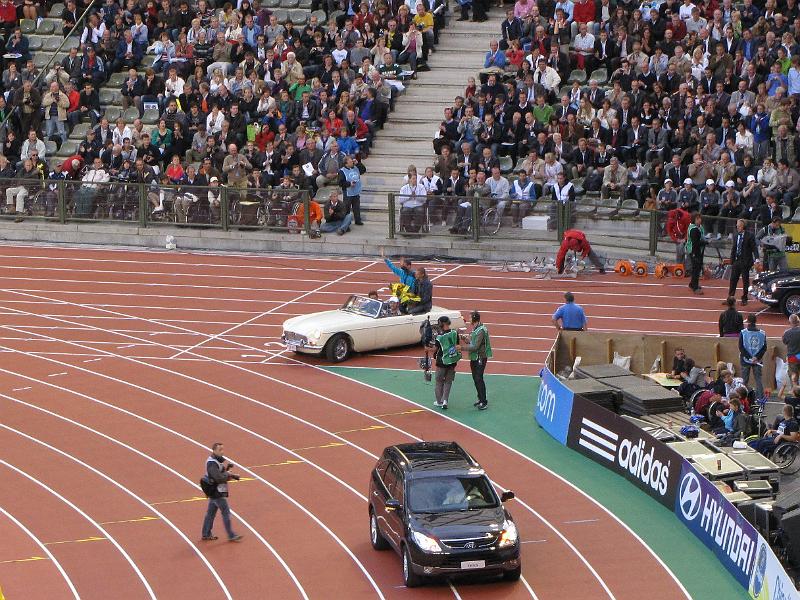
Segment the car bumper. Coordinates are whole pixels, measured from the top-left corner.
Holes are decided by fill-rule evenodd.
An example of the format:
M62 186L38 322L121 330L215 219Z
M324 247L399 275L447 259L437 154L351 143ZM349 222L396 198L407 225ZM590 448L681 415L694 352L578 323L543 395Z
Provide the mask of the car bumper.
M751 285L749 289L749 293L751 297L758 300L763 303L771 306L779 304L779 300L773 297L771 293L759 285Z
M517 546L502 550L492 551L437 554L428 554L417 549L411 550L411 567L415 574L425 576L444 576L495 574L516 570L521 565L519 543ZM469 561L484 561L485 566L478 568L462 568L461 564Z
M306 340L291 339L287 339L286 335L284 334L281 339L282 343L285 345L287 350L295 352L310 354L320 354L324 348L324 344L315 344Z

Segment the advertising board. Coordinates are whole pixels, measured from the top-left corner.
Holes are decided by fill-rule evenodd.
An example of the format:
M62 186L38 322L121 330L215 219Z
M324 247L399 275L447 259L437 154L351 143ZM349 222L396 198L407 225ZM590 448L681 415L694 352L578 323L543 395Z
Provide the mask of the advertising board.
M574 393L554 376L547 368L541 370L540 375L541 379L538 392L537 402L535 408L535 419L541 427L562 444L566 444L573 404Z

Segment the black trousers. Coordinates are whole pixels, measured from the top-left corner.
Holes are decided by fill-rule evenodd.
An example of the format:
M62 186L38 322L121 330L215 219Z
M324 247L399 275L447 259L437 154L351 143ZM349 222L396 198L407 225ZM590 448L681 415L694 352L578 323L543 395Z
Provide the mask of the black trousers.
M478 401L482 403L487 403L486 392L486 388L484 380L484 374L487 362L487 358L478 358L480 359L470 361L470 367L473 380L477 393Z
M700 276L702 273L703 265L703 261L702 257L697 257L692 254L688 256L691 267L691 277L689 286L691 290L696 290L700 288L699 281Z
M740 276L742 280L742 289L743 287L742 299L745 300L748 298L749 282L749 276L751 265L741 263L737 261L732 263L731 268L731 274L728 295L731 296L735 296L737 284Z

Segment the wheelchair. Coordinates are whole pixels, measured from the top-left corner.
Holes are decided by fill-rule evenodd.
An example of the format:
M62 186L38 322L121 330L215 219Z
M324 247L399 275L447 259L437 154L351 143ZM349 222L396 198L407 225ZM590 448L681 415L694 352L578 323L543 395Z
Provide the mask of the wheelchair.
M774 462L781 472L789 475L797 473L800 469L800 461L797 457L800 450L800 443L783 441L777 445L771 454L770 458Z
M56 210L58 202L58 193L45 187L34 191L29 191L28 195L25 199L25 211L28 216L33 216L54 217L56 214Z

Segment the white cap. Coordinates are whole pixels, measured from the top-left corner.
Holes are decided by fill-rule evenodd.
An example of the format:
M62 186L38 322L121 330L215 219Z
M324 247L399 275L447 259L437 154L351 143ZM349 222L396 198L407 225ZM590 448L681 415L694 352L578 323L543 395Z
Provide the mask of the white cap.
M748 175L747 180L749 182L756 181L756 179L754 175Z
M217 177L212 177L210 180L210 182L217 182L219 181Z
M725 183L726 188L727 187L735 187L734 181L730 180Z
M664 181L664 183L668 182L673 183L672 179L670 178L666 178Z
M712 179L707 179L705 183L708 187L709 186L714 184L714 180Z
M684 179L683 184L685 185L689 184L693 184L693 183L692 179L687 177L687 178Z

